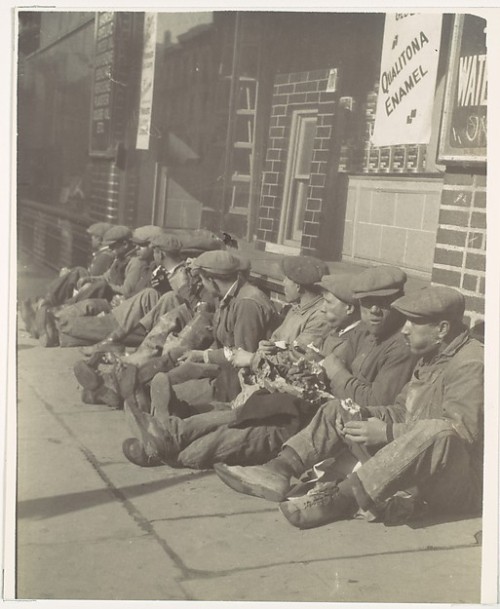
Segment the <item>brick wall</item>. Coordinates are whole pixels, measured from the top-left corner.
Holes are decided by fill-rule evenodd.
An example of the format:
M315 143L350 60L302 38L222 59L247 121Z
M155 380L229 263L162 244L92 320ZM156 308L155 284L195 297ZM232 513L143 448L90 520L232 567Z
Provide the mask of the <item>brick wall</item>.
M441 204L432 275L432 282L460 289L466 297L466 320L472 326L484 320L486 253L486 174L447 172L441 198Z
M327 169L335 108L335 93L326 93L329 69L279 75L275 79L266 161L264 169L257 232L258 240L277 243L282 203L290 130L293 112L297 110L318 110L318 118L306 207L301 245L302 252L306 254L317 254Z

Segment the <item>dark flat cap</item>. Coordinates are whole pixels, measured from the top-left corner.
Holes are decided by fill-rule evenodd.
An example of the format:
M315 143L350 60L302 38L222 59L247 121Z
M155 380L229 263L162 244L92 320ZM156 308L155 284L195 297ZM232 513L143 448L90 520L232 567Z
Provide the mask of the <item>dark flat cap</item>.
M210 274L219 275L231 275L241 270L248 270L249 266L247 261L241 259L227 251L223 250L212 251L204 252L193 261L192 266L193 268L202 270Z
M151 247L156 247L166 253L178 254L181 250L183 246L182 242L176 236L162 231L151 238L150 243Z
M110 228L104 235L103 240L103 245L113 245L121 241L126 240L131 238L132 232L127 226L121 225L115 225Z
M463 295L458 291L452 288L441 286L430 286L406 295L393 302L391 306L402 313L410 319L420 320L441 318L446 319L461 320L463 316L465 308L465 300Z
M103 238L105 234L109 229L113 227L113 224L106 222L99 222L91 225L87 228L86 232L91 235L97 237Z
M285 256L281 262L281 269L285 276L299 285L312 285L320 281L323 276L329 273L329 269L325 262L316 258L308 256Z
M352 284L353 276L349 274L337 274L333 275L324 275L318 283L316 284L324 290L332 294L342 302L348 304L356 304L356 299L352 290Z
M146 225L137 228L133 230L132 237L132 241L139 245L146 245L150 243L152 238L164 232L163 228L153 225Z
M367 269L353 278L352 288L355 296L358 299L370 296L375 296L379 297L396 295L402 291L407 278L407 274L398 267L388 266L382 266Z

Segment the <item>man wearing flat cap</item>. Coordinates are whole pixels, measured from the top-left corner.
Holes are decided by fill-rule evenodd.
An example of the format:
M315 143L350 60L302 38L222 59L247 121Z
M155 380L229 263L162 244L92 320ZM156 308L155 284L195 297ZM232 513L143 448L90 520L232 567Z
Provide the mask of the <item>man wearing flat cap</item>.
M218 474L225 483L238 491L281 502L280 510L291 524L300 528L309 528L352 517L360 510L372 518L389 519L399 493L412 489L413 504L423 502L435 513L465 514L480 511L482 501L483 409L483 347L463 325L464 298L458 291L447 287L433 286L397 299L392 306L407 318L402 332L412 351L420 357L411 379L391 405L366 407L359 410L355 418L346 411L339 400L330 401L328 411L319 412L309 426L289 441L280 455L265 466L254 468L218 468ZM366 457L356 471L327 489L323 488L302 498L286 500L292 476L298 476L319 459L337 455L342 450L351 450L355 445L366 450Z
M324 365L332 394L340 398L350 398L362 406L367 405L390 403L410 377L415 361L400 332L404 319L401 314L391 308L391 303L403 294L406 275L400 268L388 266L370 268L354 276L352 280L352 291L360 307L361 322L354 332L350 333L341 357L335 353L325 359Z
M85 299L58 313L58 323L60 346L92 345L87 355L109 351L123 351L125 344L137 346L146 334L145 328L140 325L141 320L157 306L162 297L157 289L145 286L152 283L152 269L164 264L169 268L177 269L183 266L179 253L181 243L175 238L165 234L160 227L149 225L135 229L131 235L130 240L136 250L136 255L132 257L127 265L123 288L126 293L133 291L129 296L113 306L106 306L106 300L101 298ZM168 278L168 271L162 267L165 272L165 281L158 280L170 292L171 288ZM159 252L155 244L158 238L166 251ZM181 302L177 299L174 306L178 306ZM167 236L168 242L161 238ZM154 255L155 261L151 263Z
M78 281L78 294L70 300L70 304L93 298L111 300L115 294L122 294L126 297L131 295L130 291L134 286L126 282L127 274L133 270L130 265L131 260L136 256L136 246L132 241L132 230L123 225L114 225L104 233L103 245L108 247L114 258L113 262L108 270L102 276L90 276Z
M36 321L36 309L43 305L50 307L60 306L73 297L81 279L91 276L102 275L111 265L114 259L108 247L102 245L104 233L113 225L105 222L98 222L88 227L86 232L91 236L91 259L88 268L79 266L69 269L65 268L60 271L59 276L50 282L43 297L34 300L28 299L22 302L20 306L20 312L28 332L35 338L39 338Z
M263 463L276 455L282 443L307 423L314 411L313 407L286 393L271 393L261 390L241 405L236 406L238 398L223 411L220 404L217 411L195 414L185 419L172 415L175 405L171 401L167 404L165 399L168 393L172 397L172 387L163 388L163 401L155 400L151 415L139 411L136 402L128 399L126 406L137 437L125 440L123 447L124 453L132 463L145 467L168 464L199 469L208 468L219 462L235 464ZM270 341L262 341L256 354L241 350L235 351L232 363L235 367L253 366L253 359L260 359L264 352L269 361L284 365L286 356L290 365L299 358L315 362L338 350L359 321L359 307L351 289L351 277L346 275L331 276L322 274L326 267L319 261L312 260L317 271L311 273L317 287L323 294L322 308L323 314L322 336L309 344L291 342L287 350L262 350L270 345ZM295 324L298 337L308 335L307 324L302 326ZM285 277L285 292L289 299L292 293ZM300 266L305 269L305 264L301 259ZM278 336L279 328L272 335ZM312 324L317 321L313 315ZM290 331L291 323L285 330Z
M158 373L151 383L151 393L152 401L158 400L163 401L163 396L170 396L165 402L175 402L177 397L191 408L199 404L206 405L216 394L219 400L236 391L237 378L228 365L228 350L241 348L247 351L256 351L260 340L269 337L277 321L276 309L267 296L256 286L247 281L240 273L245 264L243 260L228 251L222 250L204 252L191 263L193 271L199 275L204 289L213 299L218 299L219 303L214 318L214 342L212 348L204 351L194 350L188 352L179 358L180 366L168 373ZM175 395L171 390L171 384L176 385Z

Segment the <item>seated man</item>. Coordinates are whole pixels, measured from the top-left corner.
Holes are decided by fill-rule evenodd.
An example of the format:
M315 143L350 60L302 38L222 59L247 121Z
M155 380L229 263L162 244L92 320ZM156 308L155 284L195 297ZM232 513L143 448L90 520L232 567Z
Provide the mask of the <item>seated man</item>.
M186 267L185 253L190 244L181 242L177 236L163 231L151 237L151 246L153 250L156 267L151 281L151 285L125 301L112 311L112 317L106 316L106 321L100 320L93 322L93 327L85 322L83 330L78 329L78 338L86 340L84 344L93 346L81 350L88 356L108 352L122 352L125 346L138 346L137 337L144 338L158 322L162 316L175 309L189 300L192 309L200 299L197 288L194 287L190 270ZM77 338L77 332L73 328L72 335Z
M271 352L276 349L275 341L290 343L296 340L304 346L322 334L325 322L320 291L313 284L329 271L325 263L317 259L305 256L283 258L282 269L285 275L284 283L286 301L297 303L288 312L284 321L279 328L272 333L270 342L266 339L276 320L275 311L268 299L258 288L240 277L234 282L234 277L217 276L201 257L194 261L194 266L198 268L206 290L216 296L227 295L222 298L214 324L215 347L204 351L194 350L180 357L181 365L170 372L156 375L151 385L151 395L153 406L155 401L166 402L167 406L179 414L177 396L181 400L185 417L196 413L198 404L205 410L209 401L213 398L228 402L240 392L239 378L231 365L231 350L240 349L250 353L254 353L259 345ZM205 380L201 383L183 382L191 377L195 378L198 371L197 363L216 364L211 369L215 382ZM177 385L174 393L171 389L171 384ZM260 342L265 337L266 343ZM256 302L262 303L258 308Z
M69 302L77 302L90 298L103 298L110 301L115 294L123 294L129 297L135 288L134 284L125 281L130 270L131 261L135 258L137 248L132 239L132 230L122 225L114 225L104 235L102 244L108 246L114 257L113 262L108 270L101 276L90 276L79 281L79 293Z
M275 341L290 342L296 341L304 347L323 333L325 320L322 308L322 296L319 288L309 283L329 269L321 261L304 257L290 257L283 260L285 271L284 287L286 301L296 303L288 312L284 321L271 337L271 341L261 341L260 348L272 352L276 350ZM138 381L143 384L150 381L156 373L169 371L177 364L176 358L182 355L182 349L176 348L174 359L171 351L159 357L156 350L148 350L142 346L150 347L153 345L162 347L168 335L174 332L180 332L185 324L191 320L193 315L185 315L190 311L194 312L197 302L201 299L206 303L212 304L214 299L207 290L197 290L195 303L189 303L190 298L186 296L186 302L179 308L174 309L165 318L166 324L157 323L159 332L152 331L139 348L137 353L123 360L123 365L139 365ZM88 370L91 363L79 362L75 367L75 374L83 387L94 389L101 385L96 374ZM107 390L103 395L111 398L111 405L115 406L123 396L114 396ZM116 379L109 379L111 387L119 394L119 389L116 385ZM192 366L183 366L187 380ZM189 344L193 345L194 341L183 341L186 352ZM114 370L121 378L123 370ZM200 344L205 341L200 335ZM160 345L157 339L163 339Z
M181 463L193 467L207 467L218 461L237 463L261 462L272 452L280 438L287 437L294 428L288 419L293 416L295 424L303 425L310 411L307 406L288 397L275 394L252 396L244 407L244 413L236 412L207 414L198 418L191 416L184 424L180 419L193 412L189 405L178 399L169 384L164 383L157 400L152 386L153 410L161 415L150 418L136 411L133 401L126 401L141 442L135 443L130 440L123 450L129 450L129 459L137 463L175 463L182 459ZM349 333L341 351L334 348L334 340L323 362L331 394L341 393L352 400L355 392L370 395L374 405L393 400L410 377L416 361L399 330L404 320L401 314L389 308L389 303L401 295L406 276L401 270L393 267L376 267L365 271L352 279L353 296L361 305L361 323ZM263 439L259 444L231 442L238 432L223 428L230 425L243 428L248 437ZM236 364L249 365L248 353L237 350L234 355ZM349 375L349 383L337 383L337 369ZM332 316L339 315L342 320L342 305L334 300L331 307L340 307ZM371 307L363 306L363 298L372 298ZM338 362L332 376L330 372L332 360ZM280 416L278 425L270 420L276 415ZM338 298L341 293L338 285L333 295ZM321 285L328 286L326 276ZM260 415L254 415L257 407ZM241 431L239 441L244 436Z
M45 295L34 302L30 299L24 300L20 306L20 313L27 331L35 338L39 338L36 322L36 308L42 305L53 307L61 306L69 299L74 296L80 281L84 278L101 275L108 270L112 263L114 258L107 245L102 245L104 235L113 225L106 222L97 222L88 227L86 231L91 237L91 259L88 268L77 266L71 269L61 269L58 277L51 281L47 288Z
M96 352L111 351L116 347L123 351L124 343L136 347L146 335L145 329L140 326L140 322L158 302L160 296L158 289L170 289L170 280L174 275L167 272L164 280L156 288L144 288L134 295L120 303L114 308L104 299L88 299L66 307L57 313L57 321L52 319L53 331L58 333L58 341L61 346L97 345L91 350ZM164 258L175 259L176 269L182 266L179 253L182 245L175 237L158 232L157 227L152 227L156 230L149 229L145 237L140 233L141 238L147 239L148 245L142 247L144 258L137 258L138 264L131 264L128 269L142 286L147 278L151 283L151 246L156 250L155 243L159 238L164 243L163 247L171 251ZM158 258L155 252L155 261L157 265L165 261L162 257Z
M410 381L391 405L361 407L355 418L342 406L340 399L331 401L321 408L308 426L286 442L280 454L266 465L250 467L216 465L216 471L220 479L236 491L279 502L281 512L292 525L301 528L310 528L354 516L359 510L382 517L394 494L415 487L417 495L433 510L454 513L465 513L480 509L482 493L483 417L483 349L481 344L470 336L463 324L464 298L459 292L450 288L434 286L400 298L392 306L407 318L402 332L412 351L420 358ZM319 461L359 447L365 455L361 466L343 480L326 488L320 488L301 498L285 500L290 490L290 481Z
M300 401L289 395L260 390L244 404L237 405L241 400L241 394L223 411L216 411L198 414L182 419L171 414L166 400L157 400L151 416L141 413L136 402L131 396L126 402L126 411L134 427L137 437L126 440L123 445L124 454L132 462L143 467L168 463L175 466L198 468L212 467L215 462L236 463L248 463L265 462L277 452L283 441L307 422L317 406L314 402L319 398L314 382L310 387L311 391ZM343 343L359 322L359 307L351 291L351 277L324 275L318 285L323 291L324 299L322 305L324 316L322 335L306 348L298 341L297 346L271 354L267 350L266 365L275 365L283 371L283 377L296 387L308 387L308 373L301 364L306 360L313 362L320 360L324 354L341 351ZM252 364L251 359L258 361L265 353L260 350L255 354L249 354L242 350L236 351L233 363L236 366ZM274 384L269 375L265 382L266 389ZM306 324L300 337L308 333ZM269 346L269 341L263 341L265 348ZM161 430L159 434L155 434L154 429ZM282 326L289 326L285 320Z

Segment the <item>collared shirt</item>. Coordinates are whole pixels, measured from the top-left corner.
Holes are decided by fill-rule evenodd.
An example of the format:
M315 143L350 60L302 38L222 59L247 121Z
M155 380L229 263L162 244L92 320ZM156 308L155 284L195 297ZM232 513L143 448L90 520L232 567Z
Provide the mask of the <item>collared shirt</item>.
M275 341L284 341L290 345L294 343L302 347L306 347L310 343L321 337L328 328L328 323L322 310L323 302L323 297L320 295L315 298L304 305L299 303L292 306L288 311L285 318L281 324L273 333L270 340Z
M335 397L344 398L350 398L361 406L373 406L393 403L395 398L409 379L412 373L416 361L404 339L398 327L390 335L382 339L373 336L366 325L362 321L354 331L349 333L341 359L346 369L336 371L333 375L329 374L331 391ZM327 360L325 366L328 374Z

